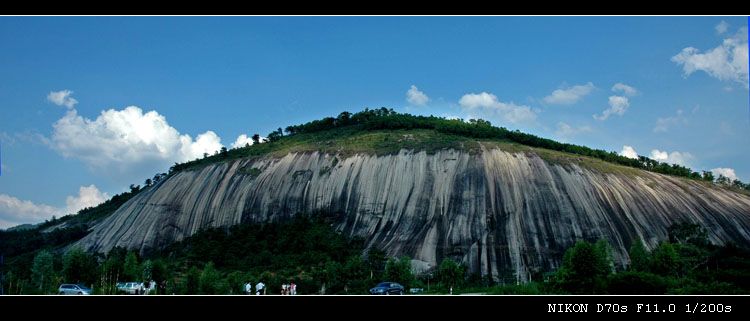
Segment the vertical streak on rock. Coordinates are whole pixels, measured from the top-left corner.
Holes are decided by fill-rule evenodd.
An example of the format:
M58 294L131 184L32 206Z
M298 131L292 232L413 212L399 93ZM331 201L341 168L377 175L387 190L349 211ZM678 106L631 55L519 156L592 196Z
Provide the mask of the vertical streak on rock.
M199 169L179 172L143 191L94 227L92 232L76 244L105 253L117 245L143 251L181 240L205 228L286 220L299 213L327 212L334 216L336 229L350 236L363 236L368 247L379 247L392 256L408 255L435 268L446 256L462 261L472 271L504 282L527 281L537 273L558 268L565 249L581 239L592 240L603 238L612 244L616 263L623 266L627 261L627 249L635 240L643 240L648 248L667 238L667 228L672 224L685 221L698 223L708 228L710 241L719 244L729 242L750 245L750 196L694 181L626 168L606 173L580 165L575 161L550 163L532 152L511 153L496 149L484 149L478 155L447 149L430 154L404 150L397 154L380 156L359 154L347 157L314 153L290 154L280 158L245 159L215 164Z

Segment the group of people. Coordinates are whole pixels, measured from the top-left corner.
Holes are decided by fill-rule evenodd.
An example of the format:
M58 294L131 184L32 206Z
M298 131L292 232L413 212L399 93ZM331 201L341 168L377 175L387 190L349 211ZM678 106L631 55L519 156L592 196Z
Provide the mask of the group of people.
M281 296L282 295L296 295L296 284L293 282L289 283L291 284L282 284Z
M261 281L255 285L255 295L258 295L265 294L265 284ZM249 295L253 293L253 288L252 283L248 281L244 286L244 290L247 295Z
M296 288L296 283L292 282L288 284L282 284L281 295L297 295ZM265 284L260 280L254 287L255 295L266 295L266 288ZM244 291L247 296L253 294L253 287L252 282L247 281L244 285Z

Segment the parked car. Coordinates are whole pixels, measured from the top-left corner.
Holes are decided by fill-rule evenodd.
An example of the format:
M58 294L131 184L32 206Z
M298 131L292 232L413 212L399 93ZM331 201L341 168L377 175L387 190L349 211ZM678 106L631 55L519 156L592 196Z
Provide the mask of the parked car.
M370 294L375 295L383 295L398 294L400 295L404 293L404 287L398 283L392 282L381 282L374 287L369 290Z
M76 284L62 284L59 288L58 293L61 295L89 295L93 292L92 291L91 289L85 286Z
M136 294L136 293L140 288L140 283L134 282L127 282L123 283L118 283L118 287L117 285L118 290L124 292L128 294Z

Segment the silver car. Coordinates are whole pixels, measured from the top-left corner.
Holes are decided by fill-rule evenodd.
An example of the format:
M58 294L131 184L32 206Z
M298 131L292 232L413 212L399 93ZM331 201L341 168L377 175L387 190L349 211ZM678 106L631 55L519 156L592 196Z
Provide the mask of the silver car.
M122 283L122 285L118 285L118 290L119 290L126 293L127 294L136 294L140 289L140 283L134 282L129 282L125 283Z
M82 285L72 284L62 284L59 288L58 293L61 295L91 295L92 291L91 289Z

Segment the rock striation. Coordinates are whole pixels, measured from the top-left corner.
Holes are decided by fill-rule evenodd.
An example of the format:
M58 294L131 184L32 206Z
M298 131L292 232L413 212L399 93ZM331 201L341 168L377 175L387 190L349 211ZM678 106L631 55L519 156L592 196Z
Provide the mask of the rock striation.
M750 196L701 182L638 170L608 171L577 163L547 161L534 152L510 152L494 148L475 153L447 150L430 153L403 150L394 155L359 154L345 157L314 152L288 154L280 158L268 157L235 160L177 173L140 193L94 227L92 232L76 244L87 249L105 253L116 246L145 251L181 240L205 228L285 220L299 213L325 212L333 216L335 228L347 235L364 237L368 247L377 247L394 256L408 255L422 268L436 267L446 256L461 261L473 272L499 280L528 280L534 274L559 267L564 250L579 240L607 239L612 246L615 262L621 265L627 262L627 250L635 240L642 240L649 249L667 238L667 228L677 222L697 223L709 230L709 240L719 245L728 242L750 245Z

